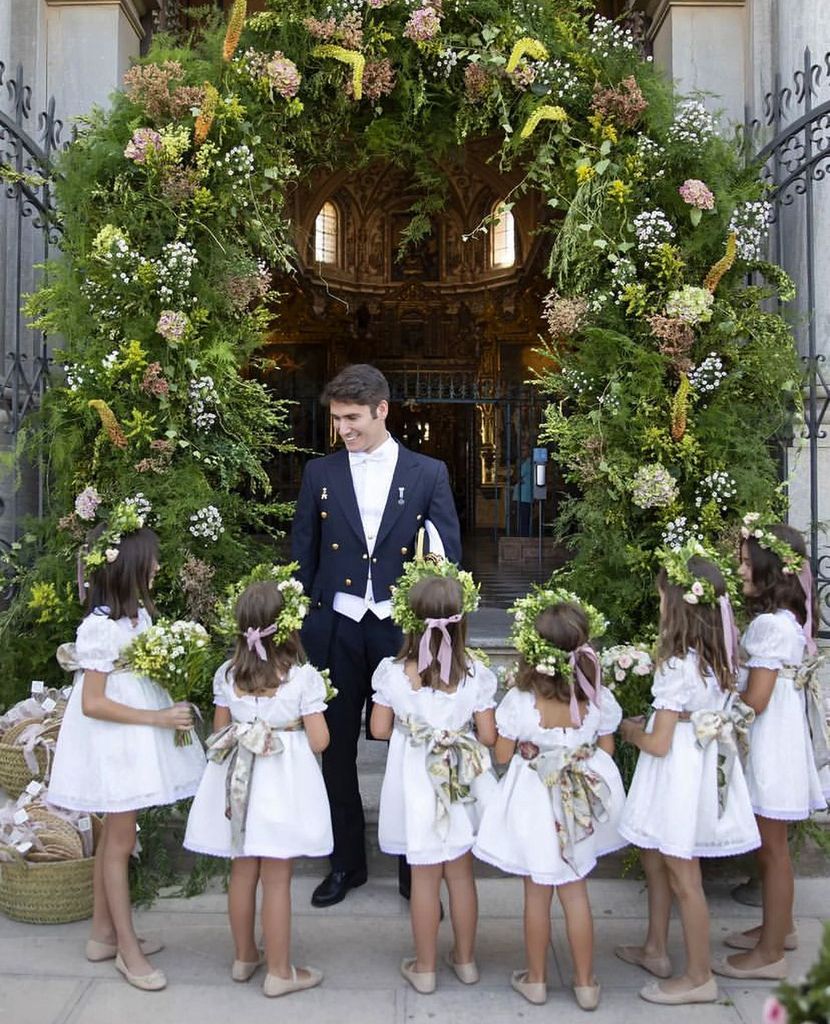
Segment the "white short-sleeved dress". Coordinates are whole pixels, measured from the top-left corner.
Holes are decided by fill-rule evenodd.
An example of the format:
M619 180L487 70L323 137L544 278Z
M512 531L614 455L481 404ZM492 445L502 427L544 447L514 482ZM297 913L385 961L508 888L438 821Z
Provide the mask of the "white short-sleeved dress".
M627 845L617 828L625 800L622 780L612 757L598 747L584 762L585 768L599 776L608 787L607 820L594 822L593 832L576 842L570 864L563 858L557 833L563 819L561 795L557 788L549 788L529 761L517 749L508 768L486 810L473 851L477 857L509 873L528 876L539 885L563 885L585 877L595 867L597 858ZM594 746L599 736L613 734L622 718L621 708L610 691L602 686L599 705L588 704L579 727L543 728L533 692L511 689L497 708L496 719L499 735L505 738L532 744L542 752L564 747L572 750L586 745Z
M109 699L136 708L158 710L173 706L167 691L149 678L114 666L125 648L152 623L146 611L140 608L135 626L128 617L112 620L106 608L97 608L80 623L76 639L76 659L79 666L57 740L47 799L57 807L101 813L129 811L172 803L194 795L206 763L200 742L177 747L174 730L155 726L125 724L86 717L81 709L85 669L107 673L105 693Z
M727 782L726 804L721 814L719 808L718 783L718 743L713 741L704 748L697 742L692 721L677 720L669 752L662 758L641 751L620 824L620 832L630 842L642 848L655 849L667 855L684 859L737 855L759 847L760 838L739 757L732 760ZM716 678L712 674L700 675L696 653L690 650L684 658L671 658L655 671L652 691L654 708L689 713L700 710L723 710L731 698L721 690ZM646 730L653 728L653 715Z
M425 687L414 690L401 662L391 657L381 661L372 678L374 703L393 709L396 717L396 726L391 737L380 800L378 835L381 850L386 853L406 856L408 863L417 865L441 863L461 856L472 848L476 832L487 801L497 786L488 749L480 747L485 769L471 785L472 802L452 802L445 839L436 828L436 794L427 772L426 749L423 744L413 744L398 720L410 718L424 722L434 730L462 731L471 726L473 715L495 707L496 676L478 660L470 663L471 674L462 681L453 693Z
M288 859L302 856L321 857L332 853L333 843L329 804L320 768L303 728L278 733L284 749L280 753L257 757L253 766L242 853L233 853L231 824L226 815L226 781L230 758L221 763L209 761L191 808L183 846L193 851L221 857L244 856ZM272 697L239 695L234 687L229 661L217 670L214 680L214 704L229 708L233 722L248 723L261 720L276 728L297 722L302 716L325 711L325 681L313 665L294 666Z
M746 772L750 796L756 814L772 819L793 820L807 819L812 811L825 809L827 802L811 745L804 691L796 688L793 677L804 656L805 640L802 628L795 616L788 610L779 610L774 613L760 614L751 622L742 639L742 668L739 689L747 686L749 669L759 667L779 671L767 708L757 716L750 729L750 749Z

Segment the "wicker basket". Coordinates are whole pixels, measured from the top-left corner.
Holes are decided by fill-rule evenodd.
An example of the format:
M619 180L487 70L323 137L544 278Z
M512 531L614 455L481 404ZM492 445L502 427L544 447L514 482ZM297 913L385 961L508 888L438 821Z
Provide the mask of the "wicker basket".
M94 856L80 859L33 862L21 860L13 863L0 863L0 911L13 920L38 924L59 924L90 918L93 908L93 874ZM94 842L96 846L102 827L101 820L92 816Z
M36 747L35 751L38 767L37 773L33 773L25 761L23 749L13 741L20 732L38 720L34 719L18 723L5 732L0 745L0 787L14 800L33 779L44 781L48 767L46 751L41 747ZM44 737L56 739L61 723L56 721L45 729Z

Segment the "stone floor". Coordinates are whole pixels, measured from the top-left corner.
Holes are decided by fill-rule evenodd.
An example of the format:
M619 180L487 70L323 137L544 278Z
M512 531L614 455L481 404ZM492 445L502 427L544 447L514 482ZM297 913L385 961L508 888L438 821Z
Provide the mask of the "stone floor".
M415 994L398 975L398 963L411 947L408 913L391 878L375 878L338 906L325 911L313 910L308 900L316 879L303 875L294 882L294 955L297 962L322 966L327 977L319 989L277 1000L266 1000L260 991L261 973L245 986L229 980L230 947L224 896L219 887L193 899L161 898L150 910L137 912L140 932L162 936L168 947L153 960L168 974L169 987L161 993L141 993L125 985L110 963L88 964L82 954L87 923L42 927L0 919L0 1023L5 1024L170 1024L190 1020L203 1024L278 1022L315 1024L490 1024L542 1021L574 1022L585 1019L568 990L570 966L560 913L556 911L550 962L551 990L546 1008L530 1006L509 988L509 970L522 964L521 882L507 878L482 879L479 884L481 911L478 952L482 981L475 987L462 987L445 967L439 972L438 991L429 997ZM591 1019L597 1024L760 1024L762 1004L771 990L769 983L724 981L719 1002L707 1006L662 1008L641 1001L636 993L649 976L612 956L615 943L635 941L643 934L645 898L639 881L598 879L590 883L596 926L596 973L604 988L601 1006ZM800 879L796 888L801 948L790 956L791 978L803 973L816 955L823 920L830 917L830 887L825 879ZM721 953L720 938L732 929L756 921L757 913L730 900L726 879L709 884L713 951ZM681 961L680 931L676 921L672 927L672 954ZM441 949L449 948L452 933L446 920L441 927Z

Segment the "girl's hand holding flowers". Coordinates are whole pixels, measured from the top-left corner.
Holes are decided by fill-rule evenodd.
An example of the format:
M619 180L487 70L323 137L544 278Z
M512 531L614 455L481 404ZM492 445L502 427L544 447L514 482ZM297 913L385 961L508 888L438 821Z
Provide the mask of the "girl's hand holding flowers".
M187 733L192 729L194 724L193 715L193 709L190 703L181 702L174 705L159 712L159 720L158 725L164 728L168 728Z

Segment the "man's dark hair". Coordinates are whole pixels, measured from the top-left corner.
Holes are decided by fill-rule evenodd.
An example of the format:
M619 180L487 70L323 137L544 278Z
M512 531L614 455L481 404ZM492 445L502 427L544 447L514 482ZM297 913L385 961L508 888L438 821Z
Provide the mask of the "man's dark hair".
M389 401L390 389L387 380L379 370L370 364L351 364L340 371L325 387L320 398L321 403L327 406L333 401L369 406L373 417L380 401Z

